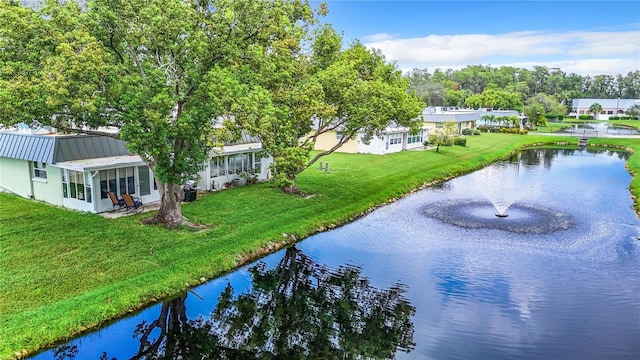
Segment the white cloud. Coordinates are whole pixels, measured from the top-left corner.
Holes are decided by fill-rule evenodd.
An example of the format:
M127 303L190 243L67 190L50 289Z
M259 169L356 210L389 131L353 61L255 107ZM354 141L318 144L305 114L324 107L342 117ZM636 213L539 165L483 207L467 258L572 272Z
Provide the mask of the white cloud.
M640 70L640 31L600 32L567 32L561 33L526 31L494 35L484 34L442 35L432 35L416 38L395 38L388 34L377 34L367 38L366 45L381 50L389 61L396 61L399 67L404 69L421 68L457 69L469 65L483 64L497 66L519 64L526 64L527 69L535 65L541 66L558 67L568 73L575 73L583 75L612 74L625 74L631 71Z

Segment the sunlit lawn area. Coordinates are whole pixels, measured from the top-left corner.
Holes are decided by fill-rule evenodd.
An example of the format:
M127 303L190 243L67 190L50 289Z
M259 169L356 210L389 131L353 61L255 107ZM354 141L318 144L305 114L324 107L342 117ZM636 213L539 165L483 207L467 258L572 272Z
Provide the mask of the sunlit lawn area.
M312 197L304 198L286 195L269 184L251 185L203 195L196 202L183 204L183 214L193 222L205 224L209 230L196 232L141 225L140 220L151 215L147 213L113 219L72 211L2 193L0 199L0 359L9 359L20 351L32 352L46 345L93 327L162 298L176 294L200 282L202 278L209 279L234 269L249 255L272 244L283 245L292 235L300 239L326 228L341 224L373 207L405 194L423 184L461 174L485 166L525 145L569 141L575 144L577 139L557 136L485 134L468 138L467 147L441 147L440 154L433 151L408 151L383 156L334 154L322 159L330 164L328 173L312 167L299 176L298 186ZM640 148L640 140L618 139L595 139L590 143L606 143ZM635 154L629 161L630 170L640 169L640 161ZM633 194L640 194L639 180L635 178L632 185Z

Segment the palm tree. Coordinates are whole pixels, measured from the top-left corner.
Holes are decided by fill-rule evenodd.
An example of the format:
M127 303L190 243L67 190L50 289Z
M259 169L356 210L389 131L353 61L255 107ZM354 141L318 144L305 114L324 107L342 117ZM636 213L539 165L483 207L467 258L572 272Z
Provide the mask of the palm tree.
M598 103L593 103L589 108L589 112L593 114L595 120L596 118L597 120L597 116L601 111L602 113L602 106Z

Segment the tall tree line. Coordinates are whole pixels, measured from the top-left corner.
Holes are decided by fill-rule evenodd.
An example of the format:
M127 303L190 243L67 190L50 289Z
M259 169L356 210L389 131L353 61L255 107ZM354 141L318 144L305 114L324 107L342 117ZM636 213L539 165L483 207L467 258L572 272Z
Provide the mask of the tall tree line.
M489 89L500 89L519 94L523 102L528 99L538 94L552 95L557 101L565 105L570 105L573 99L580 98L622 98L635 99L640 98L640 70L632 71L626 74L585 76L572 73L567 73L558 68L550 68L542 66L535 66L533 70L508 66L496 67L481 65L471 65L459 70L448 69L444 71L437 69L431 73L426 69L415 69L405 74L412 84L411 88L427 105L436 106L464 106L467 98L476 94L480 94Z

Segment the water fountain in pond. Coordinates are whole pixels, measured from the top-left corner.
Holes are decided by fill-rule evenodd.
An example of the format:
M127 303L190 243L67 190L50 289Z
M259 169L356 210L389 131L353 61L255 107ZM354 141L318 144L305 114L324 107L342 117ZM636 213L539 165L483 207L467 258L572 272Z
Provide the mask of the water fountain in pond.
M505 163L504 166L489 167L480 171L481 180L478 184L478 192L486 197L492 204L495 209L495 216L499 218L504 218L508 217L507 211L512 204L519 198L519 192L515 182L517 178L519 167L514 164Z
M463 185L471 193L482 197L481 198L459 199L451 200L429 205L425 211L427 216L438 219L449 224L471 229L483 228L504 230L512 232L542 234L570 228L574 225L570 216L542 206L522 203L520 201L525 194L536 190L534 189L525 189L517 185L520 174L520 158L515 162L506 162L493 165L477 172L473 183L467 183Z

